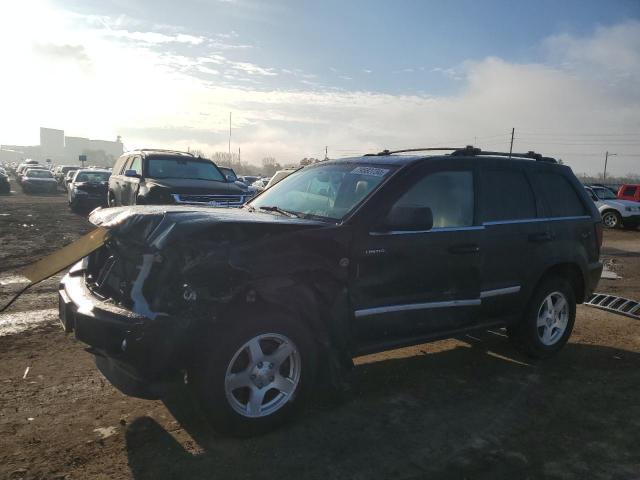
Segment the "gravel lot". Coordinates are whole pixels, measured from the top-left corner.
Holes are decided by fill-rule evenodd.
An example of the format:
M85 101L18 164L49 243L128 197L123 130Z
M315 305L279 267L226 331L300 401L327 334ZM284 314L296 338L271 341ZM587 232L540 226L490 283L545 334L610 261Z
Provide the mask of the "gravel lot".
M500 331L456 340L448 340L357 359L351 395L339 402L324 398L311 405L294 423L276 432L258 438L243 440L224 438L208 431L190 401L143 401L124 396L102 379L82 345L63 333L55 316L57 277L42 283L23 297L0 320L0 478L23 479L203 479L252 478L371 479L465 478L640 479L640 321L580 306L572 340L556 359L535 363L513 350ZM65 196L27 196L16 192L0 198L0 302L19 288L12 277L16 269L56 249L92 229L85 219L68 211ZM604 257L622 279L601 281L599 291L640 299L640 231L606 231Z

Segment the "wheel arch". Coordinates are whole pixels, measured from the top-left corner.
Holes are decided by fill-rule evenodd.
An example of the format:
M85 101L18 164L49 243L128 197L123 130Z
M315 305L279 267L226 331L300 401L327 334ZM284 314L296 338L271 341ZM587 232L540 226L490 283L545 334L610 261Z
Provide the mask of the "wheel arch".
M236 293L231 301L222 307L214 328L219 328L251 315L262 314L266 312L287 315L302 323L308 328L320 354L320 381L324 380L335 385L339 384L342 369L350 369L353 365L350 353L350 332L349 305L347 291L337 279L315 273L305 281L299 278L281 277L272 277L247 285Z
M571 285L573 289L577 303L583 303L585 299L586 287L586 276L581 267L576 262L561 262L553 265L547 268L541 275L532 290L531 296L537 287L550 277L561 277L566 279Z

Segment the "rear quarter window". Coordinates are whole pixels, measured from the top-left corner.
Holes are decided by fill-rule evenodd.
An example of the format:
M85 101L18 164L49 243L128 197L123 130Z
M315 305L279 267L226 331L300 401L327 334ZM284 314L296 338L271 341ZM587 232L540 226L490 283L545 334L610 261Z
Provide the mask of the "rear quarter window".
M580 198L571 183L561 173L543 172L534 172L531 177L538 195L540 195L545 204L549 216L555 218L560 217L583 216L588 214Z
M634 187L633 186L629 187L626 187L623 192L623 195L626 196L631 196L635 195L636 189L638 187Z
M117 161L113 168L113 174L117 175L123 173L123 168L126 161L129 157L127 156L121 156Z

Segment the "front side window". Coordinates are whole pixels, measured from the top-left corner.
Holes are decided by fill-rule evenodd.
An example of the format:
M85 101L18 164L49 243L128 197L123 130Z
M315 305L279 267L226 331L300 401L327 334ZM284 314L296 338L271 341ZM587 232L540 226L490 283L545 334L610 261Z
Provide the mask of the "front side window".
M480 202L482 210L482 221L487 222L531 219L536 217L536 205L533 192L524 173L519 171L503 170L481 171L480 190Z
M308 167L291 174L267 190L248 205L257 209L275 207L294 214L311 215L338 221L343 218L350 212L383 181L391 176L396 168L392 166L387 166L356 164L322 164Z
M604 200L613 200L617 199L617 196L611 191L607 189L603 188L594 188L593 190L599 199Z
M473 175L471 171L443 171L429 174L410 187L393 206L418 207L427 207L431 209L433 218L433 228L444 228L467 227L473 225L474 209L474 196Z
M135 156L132 161L129 167L128 166L128 170L132 170L136 172L135 173L140 175L142 172L141 160L140 156Z
M151 158L147 159L147 177L157 179L167 178L168 179L188 179L199 180L226 181L223 175L213 162L205 159L198 159L178 157L171 157L169 158Z

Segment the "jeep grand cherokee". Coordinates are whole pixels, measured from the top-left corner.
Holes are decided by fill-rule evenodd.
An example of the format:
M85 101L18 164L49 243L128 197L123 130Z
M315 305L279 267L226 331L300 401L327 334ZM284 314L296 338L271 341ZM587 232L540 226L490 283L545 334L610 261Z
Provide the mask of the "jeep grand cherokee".
M107 242L71 269L60 285L60 313L63 324L90 348L102 373L125 393L146 398L160 398L172 382L186 379L215 428L238 435L266 431L281 423L309 394L319 373L337 383L344 371L352 367L351 357L454 336L477 329L504 327L515 344L534 357L548 357L561 349L570 337L578 304L593 292L601 273L602 224L599 212L569 168L536 153L505 155L468 148L441 155L397 155L392 152L322 162L297 171L238 210L179 206L102 209L91 214L92 223L108 228Z

